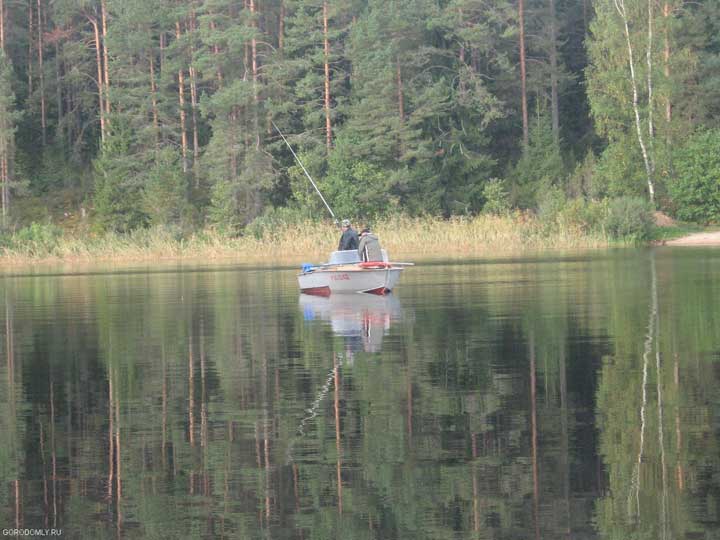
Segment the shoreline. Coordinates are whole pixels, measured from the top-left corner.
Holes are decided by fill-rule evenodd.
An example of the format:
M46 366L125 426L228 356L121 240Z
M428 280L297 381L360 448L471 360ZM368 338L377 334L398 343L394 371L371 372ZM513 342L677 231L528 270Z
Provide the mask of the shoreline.
M253 235L228 237L210 229L182 236L166 228L146 229L127 234L83 235L46 234L41 226L34 237L21 236L8 238L0 249L0 268L7 267L98 264L111 266L152 262L205 261L256 264L293 264L324 261L337 246L339 231L332 223L307 221L299 223L274 225ZM486 215L454 219L397 217L375 222L373 229L393 261L404 261L409 257L426 259L471 258L554 250L593 249L626 245L630 242L614 241L601 232L585 230L576 224L562 222L548 223L520 213L503 216Z
M706 232L700 232L688 234L679 238L660 242L659 245L670 246L720 246L720 231L710 231Z
M123 268L143 266L204 265L278 266L291 267L304 263L322 263L336 247L339 231L328 222L306 222L267 229L258 236L228 237L207 229L181 238L164 228L144 230L134 233L78 236L64 235L17 240L0 247L0 274L32 268L40 270L65 267L71 272L89 268ZM630 239L613 240L605 234L586 230L573 224L557 223L550 227L536 218L521 214L503 216L479 216L470 219L396 218L378 222L374 228L392 261L492 259L563 252L582 252L636 246L720 246L720 231L695 231L672 226L658 227L659 233L668 237L638 243Z
M235 241L229 241L225 248L174 249L168 245L167 249L149 250L128 246L123 250L36 256L13 253L0 254L0 275L25 270L32 270L41 272L62 269L69 273L81 272L85 269L106 268L110 270L152 266L156 267L173 266L201 267L207 265L217 266L278 267L292 268L303 263L321 263L335 247L331 245L317 246L301 254L285 252L270 242L255 241L253 248L235 249ZM590 253L606 249L632 247L632 244L593 239L587 242L579 241L565 244L551 241L529 244L510 244L494 243L479 245L468 243L443 251L406 246L402 248L394 243L388 242L382 246L388 251L392 262L417 261L429 262L512 258L520 256L567 253ZM670 240L656 240L644 244L651 247L720 247L720 231L694 233Z
M97 272L130 271L152 267L159 270L180 267L200 270L204 267L223 268L245 267L249 269L261 269L272 268L293 269L305 263L321 264L328 256L329 252L317 257L295 257L289 258L257 257L249 259L238 255L218 255L210 257L203 255L189 255L111 258L59 258L25 259L14 258L9 262L0 255L0 276L73 274L81 274L85 272ZM406 262L435 264L457 262L490 260L494 261L511 260L520 257L539 257L550 255L569 256L597 252L608 249L629 247L625 246L606 245L608 246L562 248L558 247L494 250L468 253L449 253L438 255L422 252L403 251L396 256L390 253L390 262Z

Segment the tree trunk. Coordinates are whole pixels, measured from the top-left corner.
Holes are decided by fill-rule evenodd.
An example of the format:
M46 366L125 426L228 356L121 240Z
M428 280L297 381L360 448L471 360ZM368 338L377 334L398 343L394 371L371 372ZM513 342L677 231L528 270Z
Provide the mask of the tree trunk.
M634 57L633 50L630 38L628 18L626 13L624 0L614 0L615 6L623 21L625 35L628 52L628 59L633 95L633 108L638 140L645 165L650 201L654 205L654 189L653 172L648 152L642 132L638 100L638 96L637 83L635 74Z
M258 104L259 100L257 83L258 79L257 40L254 32L251 41L251 54L252 70L253 90L254 112L253 116L254 120L254 128L256 140L256 148L259 149L260 145L259 123L258 116ZM252 26L256 31L258 27L255 17L257 10L255 0L249 0L249 4L252 20Z
M223 85L223 77L221 68L219 62L216 67L216 75L218 83L218 89L221 89ZM220 51L217 43L213 43L213 53L216 59L218 59ZM210 23L210 27L214 35L216 28L215 22L211 20Z
M518 4L519 26L520 72L521 70L521 98L522 116L523 138L523 150L527 149L529 142L529 130L528 113L527 92L526 69L526 53L525 40L524 17L524 0L519 0Z
M558 83L558 59L556 27L556 13L555 0L549 0L550 18L550 40L551 92L551 110L553 139L557 148L559 147L560 141L559 110Z
M165 66L165 54L166 42L165 33L164 31L160 33L159 42L159 49L160 53L159 57L160 65L160 75L164 74Z
M109 92L110 85L109 76L109 66L107 42L107 17L106 0L102 0L101 4L102 26L102 34L103 38L102 42L103 46L104 74L105 98L105 108L108 119L111 111Z
M199 187L199 139L197 113L197 78L195 69L192 65L189 67L191 102L191 113L193 137L193 170L195 178L196 187Z
M8 161L7 155L9 150L8 137L9 123L4 117L0 126L2 133L2 140L0 143L0 182L2 185L2 222L3 226L7 226L7 217L9 206L9 184ZM0 49L3 55L5 54L5 33L6 17L4 0L0 0Z
M68 117L66 122L67 130L67 137L68 151L71 147L74 149L73 143L74 139L76 126L78 123L77 118L78 112L74 105L75 101L73 89L70 85L66 90L64 97L65 101L65 108Z
M98 96L99 98L99 112L101 131L101 141L105 142L106 129L104 99L103 97L104 93L103 75L101 54L100 33L97 18L87 15L86 16L93 27L94 35L96 59Z
M198 101L197 82L197 73L195 67L193 66L194 50L191 44L191 56L189 70L191 101L191 114L193 137L193 172L195 179L195 184L199 189L199 142L197 112ZM192 13L190 24L190 28L191 32L195 31L195 14Z
M44 77L43 54L43 32L44 28L43 21L43 16L41 0L37 0L38 40L37 44L38 58L39 84L41 115L42 145L45 146L47 142L46 107L44 89Z
M330 104L331 100L330 89L330 75L329 60L330 52L328 30L328 7L327 0L323 1L323 32L324 54L324 103L325 113L326 135L326 148L329 153L332 143L332 134L331 115Z
M180 120L181 138L182 156L183 172L188 172L188 167L187 155L188 145L186 127L185 97L184 92L184 71L181 65L178 71L178 88L179 106ZM181 33L180 22L176 20L176 37L179 43L181 37Z
M399 57L396 57L396 80L398 104L399 126L398 134L399 140L399 153L401 157L404 153L403 130L405 114L404 105L404 96L402 76L401 67Z
M157 89L155 80L154 57L154 52L150 50L149 58L150 78L152 111L154 134L156 149L159 145L159 119L157 99Z
M285 20L284 22L286 12L284 0L281 0L280 7L278 29L278 50L282 53L284 45L284 28Z
M5 17L6 19L4 0L0 0L0 49L4 54L5 50Z
M248 76L248 71L250 64L250 45L246 39L244 42L244 51L243 60L244 58L243 66L244 72L243 77L243 81L246 81ZM249 0L243 0L243 5L244 9L250 9Z
M28 75L28 96L31 96L33 92L33 57L34 45L33 41L34 31L33 21L34 17L33 10L33 6L32 2L28 2ZM1 3L4 0L0 0Z
M654 103L653 103L652 60L653 32L653 2L656 0L648 0L648 38L646 52L647 74L648 108L648 143L651 148L654 136L653 111ZM652 161L652 152L650 155Z
M459 51L459 68L463 70L466 66L465 51L466 53L465 43L461 41ZM459 78L459 91L461 95L464 95L466 89L465 86L464 79L461 75ZM458 16L461 26L465 26L463 10L458 8Z
M7 217L9 206L9 192L8 185L7 162L6 155L7 151L5 142L4 141L0 150L2 152L2 156L0 156L0 181L2 184L2 218L3 226L7 226Z
M237 107L233 106L230 115L230 122L233 127L230 134L231 140L230 167L232 180L237 178L239 169L238 164L238 155L240 142L237 136L239 127L238 122L239 111Z
M56 40L54 45L55 49L56 84L56 94L57 116L57 125L55 135L56 140L63 137L62 123L64 111L63 110L62 81L61 72L61 60L59 40Z
M671 73L670 68L670 62L671 50L669 36L669 31L668 27L671 13L671 9L669 1L665 1L663 8L663 15L665 19L664 34L663 60L664 62L664 74L667 81L669 81ZM665 106L665 119L668 125L672 122L672 102L669 93L667 94ZM668 128L668 142L670 142L670 131Z
M404 124L405 113L404 106L404 95L402 78L401 67L400 63L399 58L396 58L396 83L397 87L398 109L400 124Z

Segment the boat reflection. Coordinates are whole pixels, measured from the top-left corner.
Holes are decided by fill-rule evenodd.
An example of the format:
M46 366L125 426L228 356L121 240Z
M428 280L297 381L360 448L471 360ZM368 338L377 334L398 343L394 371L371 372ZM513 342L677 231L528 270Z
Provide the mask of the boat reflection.
M347 353L363 352L374 353L381 351L384 334L388 332L392 322L400 320L402 316L401 304L397 298L391 294L383 295L357 294L336 294L325 297L312 295L300 294L299 303L306 321L320 321L329 322L333 333L344 338Z

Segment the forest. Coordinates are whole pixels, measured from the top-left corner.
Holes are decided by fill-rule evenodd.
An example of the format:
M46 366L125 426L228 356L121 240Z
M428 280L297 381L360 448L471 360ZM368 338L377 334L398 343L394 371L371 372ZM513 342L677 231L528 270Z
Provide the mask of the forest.
M195 0L0 0L0 177L4 234L36 223L86 231L120 233L154 227L171 227L180 232L213 229L230 236L241 234L254 222L292 222L329 217L279 133L287 137L338 216L370 220L392 215L452 217L516 209L539 213L570 207L590 222L597 206L619 204L630 213L659 209L683 221L707 224L720 219L720 79L720 4L711 0Z

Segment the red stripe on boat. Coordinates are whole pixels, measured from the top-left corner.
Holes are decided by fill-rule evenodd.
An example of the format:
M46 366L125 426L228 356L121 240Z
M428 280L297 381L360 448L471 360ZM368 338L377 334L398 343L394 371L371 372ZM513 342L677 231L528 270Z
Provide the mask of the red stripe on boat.
M391 264L386 262L380 261L369 261L365 262L362 262L358 264L361 268L388 268L392 265Z
M326 286L321 287L316 287L301 289L301 293L319 296L330 296L331 292L330 287Z
M366 293L374 294L379 295L384 295L390 292L390 289L383 287L373 289L364 291Z

